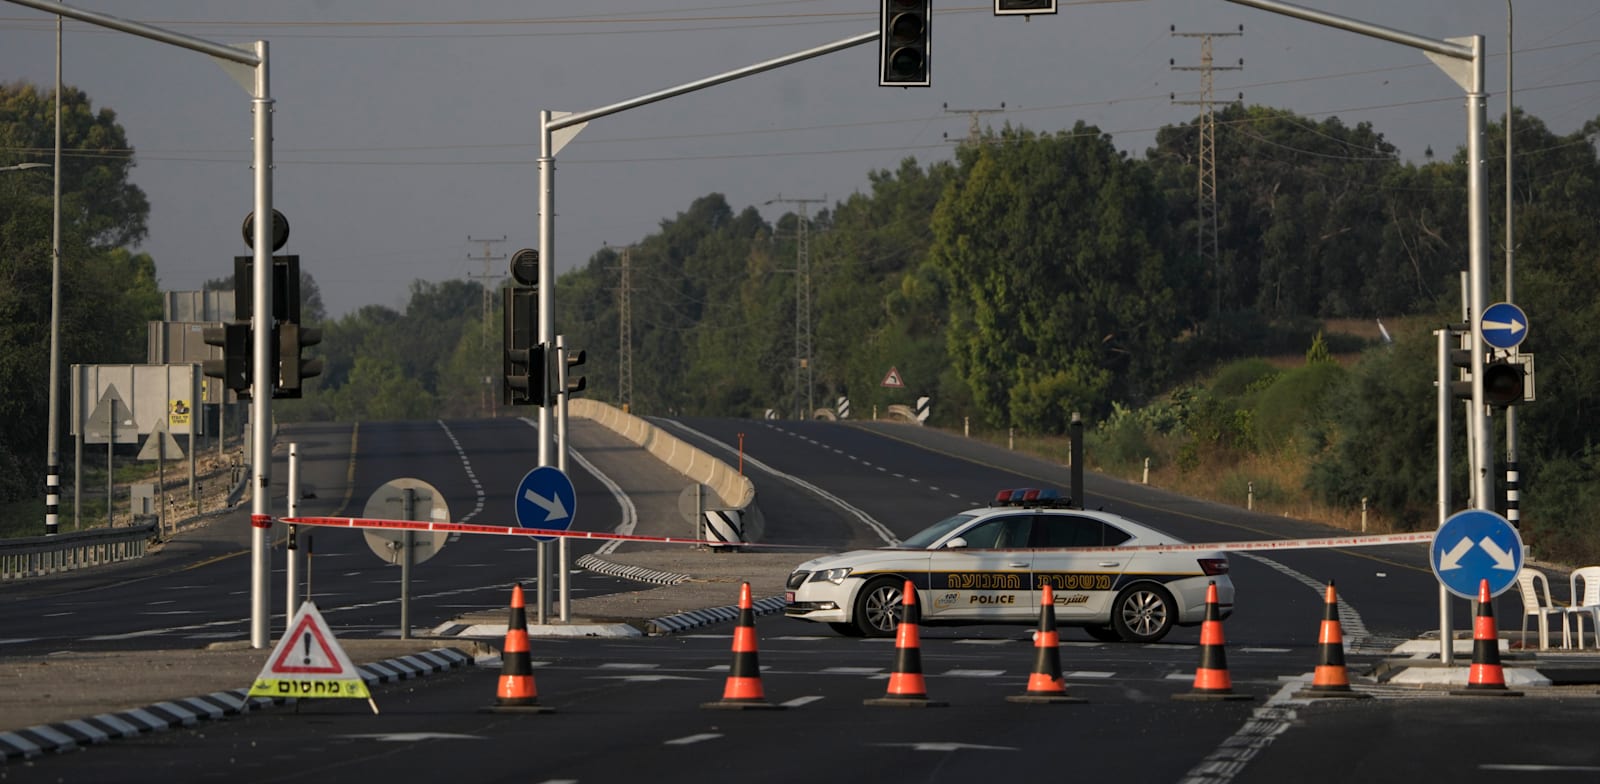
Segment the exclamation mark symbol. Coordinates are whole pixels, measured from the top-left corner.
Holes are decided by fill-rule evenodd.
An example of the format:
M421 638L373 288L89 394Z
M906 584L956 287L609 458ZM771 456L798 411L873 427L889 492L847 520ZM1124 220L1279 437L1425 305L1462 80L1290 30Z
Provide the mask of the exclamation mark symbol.
M303 665L310 665L311 661L310 655L311 639L311 634L308 632L303 633L303 642L304 652Z

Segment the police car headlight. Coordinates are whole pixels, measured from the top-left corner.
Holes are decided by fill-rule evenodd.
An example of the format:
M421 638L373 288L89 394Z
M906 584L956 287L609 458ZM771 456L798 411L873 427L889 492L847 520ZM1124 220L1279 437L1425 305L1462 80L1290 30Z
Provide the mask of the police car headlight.
M827 581L837 585L841 583L851 572L853 568L847 567L820 570L815 572L811 578L811 581Z

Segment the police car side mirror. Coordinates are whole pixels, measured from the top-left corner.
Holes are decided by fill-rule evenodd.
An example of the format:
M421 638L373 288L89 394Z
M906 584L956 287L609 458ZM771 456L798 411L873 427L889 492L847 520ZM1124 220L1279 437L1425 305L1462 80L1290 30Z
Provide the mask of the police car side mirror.
M962 537L954 537L946 542L945 549L965 549L968 545L967 541Z

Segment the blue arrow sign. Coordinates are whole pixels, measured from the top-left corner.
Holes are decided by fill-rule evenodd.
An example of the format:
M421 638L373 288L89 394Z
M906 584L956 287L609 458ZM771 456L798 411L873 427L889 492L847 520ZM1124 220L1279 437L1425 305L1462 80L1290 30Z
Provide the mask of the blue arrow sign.
M1521 344L1526 337L1529 324L1526 314L1516 305L1502 301L1486 308L1480 322L1480 329L1484 342L1497 349L1511 349Z
M574 488L568 476L555 467L544 466L533 469L525 475L517 488L514 503L517 522L520 527L564 531L569 529L575 519L576 501ZM540 536L535 539L546 541L556 538Z
M1433 571L1443 586L1453 594L1469 600L1478 599L1481 581L1488 580L1490 595L1497 596L1516 582L1516 577L1523 564L1523 545L1517 530L1503 517L1493 512L1481 510L1466 510L1452 515L1440 527L1435 535L1430 552Z

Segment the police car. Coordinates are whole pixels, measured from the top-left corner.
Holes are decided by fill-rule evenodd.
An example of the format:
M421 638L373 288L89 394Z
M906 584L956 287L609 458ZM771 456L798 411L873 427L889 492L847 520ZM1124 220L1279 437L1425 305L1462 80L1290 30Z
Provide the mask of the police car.
M916 586L920 625L1038 623L1041 586L1052 585L1057 625L1081 627L1095 640L1149 643L1160 640L1176 626L1193 626L1203 622L1208 582L1216 584L1222 617L1231 613L1235 596L1225 552L1161 549L1160 545L1184 545L1181 540L1116 514L1078 509L1054 490L1001 490L992 506L963 512L934 524L893 547L848 552L803 562L787 579L786 616L828 624L837 632L851 636L890 636L897 625L907 579Z

